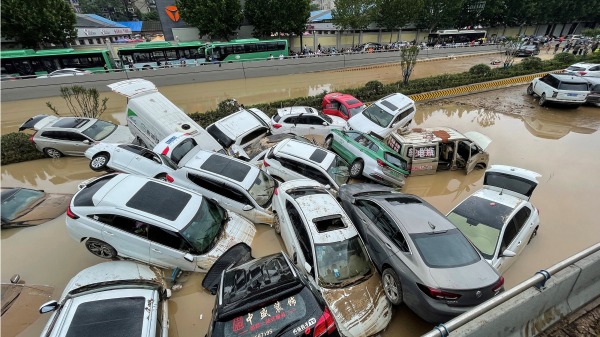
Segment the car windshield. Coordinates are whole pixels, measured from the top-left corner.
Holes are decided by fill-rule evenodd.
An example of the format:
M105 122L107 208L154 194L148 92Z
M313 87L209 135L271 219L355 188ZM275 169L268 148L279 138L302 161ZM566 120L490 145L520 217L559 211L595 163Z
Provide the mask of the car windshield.
M365 109L366 106L364 104L358 107L350 108L350 116L353 116L361 112Z
M452 268L474 264L481 259L479 254L460 231L456 229L452 229L444 232L433 233L429 232L414 234L410 235L422 258L426 265L432 268Z
M271 176L260 170L258 175L254 182L248 191L252 198L263 208L267 207L270 203L273 196L274 190L276 185L274 180Z
M340 186L348 181L349 177L349 166L347 162L339 156L335 155L332 163L327 170L327 172L332 179L333 179L338 186Z
M579 91L588 91L588 84L584 83L577 83L561 82L558 89L562 90Z
M203 254L212 248L213 242L223 228L226 221L228 220L227 213L223 208L216 203L205 198L203 198L200 208L191 221L181 232L183 236L195 249L198 253Z
M174 170L177 170L178 168L177 164L175 162L165 155L161 154L159 154L160 157L165 165L170 168Z
M1 219L8 221L12 220L25 211L27 211L44 197L45 193L41 191L26 189L18 189L17 191L13 190L3 191L1 195Z
M117 127L115 124L105 121L98 120L88 128L81 132L85 135L94 140L99 141L104 139L110 135Z
M209 126L206 130L209 134L219 142L219 144L225 148L227 148L234 144L235 140L234 140L229 137L220 129L215 125L214 124Z
M385 160L397 167L408 173L408 166L406 160L400 157L388 152L385 152L384 155Z
M371 272L371 266L364 247L358 236L352 238L344 241L315 245L315 251L316 255L319 284L324 287L334 288L347 286L357 282L369 276Z
M329 123L332 123L332 118L329 116L325 114L320 111L318 113L319 116Z
M366 108L362 113L366 118L381 127L387 127L392 120L394 116L383 109L376 104L372 104L372 105Z
M184 156L197 146L197 142L193 139L189 138L184 140L174 148L171 154L171 159L177 164L179 163Z

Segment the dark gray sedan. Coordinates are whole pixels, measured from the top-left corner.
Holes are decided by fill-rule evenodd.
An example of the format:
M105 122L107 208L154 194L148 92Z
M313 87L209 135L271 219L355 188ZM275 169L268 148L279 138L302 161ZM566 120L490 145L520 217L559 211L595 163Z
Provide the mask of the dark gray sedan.
M373 262L382 274L382 281L386 296L395 305L404 303L419 316L426 321L433 323L444 322L495 296L504 290L504 279L497 273L454 225L442 214L425 201L417 196L396 192L391 188L375 184L351 184L340 187L339 194L343 208L352 219L364 241Z

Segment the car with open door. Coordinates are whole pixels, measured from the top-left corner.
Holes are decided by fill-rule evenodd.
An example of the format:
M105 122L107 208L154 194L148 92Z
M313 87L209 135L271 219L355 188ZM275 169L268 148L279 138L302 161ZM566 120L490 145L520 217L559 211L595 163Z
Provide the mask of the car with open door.
M326 94L323 99L322 104L323 113L330 115L335 116L348 120L349 118L365 109L365 105L363 102L351 95L342 93L335 92Z
M448 219L465 235L482 254L490 264L503 274L514 262L516 258L538 233L540 219L539 212L530 201L533 192L538 184L538 179L541 175L530 170L502 165L492 165L485 173L483 188L477 191L461 202L447 214Z

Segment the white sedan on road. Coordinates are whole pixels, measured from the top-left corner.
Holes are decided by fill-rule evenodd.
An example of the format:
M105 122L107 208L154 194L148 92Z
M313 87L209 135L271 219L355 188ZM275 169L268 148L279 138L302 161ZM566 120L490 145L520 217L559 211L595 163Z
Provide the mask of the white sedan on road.
M52 72L46 75L42 75L37 77L38 78L49 78L60 77L71 76L86 75L90 75L94 73L84 69L74 68L64 68Z
M145 148L131 144L98 143L98 144L90 148L85 152L85 156L90 160L90 168L95 171L103 171L107 169L162 179L166 179L167 175L177 169L177 165L169 158L165 155L155 153Z
M452 223L467 237L482 254L490 264L503 274L515 260L515 256L519 255L537 233L539 226L539 212L529 201L532 194L538 183L537 180L541 175L535 172L524 169L502 165L492 165L485 173L483 188L474 193L454 208L447 216Z

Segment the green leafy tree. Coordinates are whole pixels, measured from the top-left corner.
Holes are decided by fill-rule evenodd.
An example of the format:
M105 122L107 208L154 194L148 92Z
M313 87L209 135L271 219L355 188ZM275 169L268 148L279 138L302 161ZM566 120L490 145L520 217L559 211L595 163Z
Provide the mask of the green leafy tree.
M464 0L424 0L416 21L418 28L422 29L426 29L430 32L436 29L451 28L456 27L460 16L462 15L461 10L462 9Z
M69 4L63 0L33 0L29 1L11 0L3 0L1 6L1 24L2 36L9 39L13 39L24 47L37 49L43 43L49 43L66 46L69 43L73 42L78 35L75 28L76 18L75 13Z
M152 11L146 13L142 13L141 16L141 20L144 21L160 21L159 16L156 10L152 10Z
M126 4L123 0L79 0L79 5L82 13L91 14L95 14L106 17L111 20L116 21L130 21L133 17L133 13L128 12Z
M310 11L315 11L320 10L320 6L316 3L310 3Z
M354 31L359 30L364 30L372 22L374 9L373 2L369 0L334 0L335 7L332 11L332 23L342 30L346 30L350 29ZM353 45L354 43L354 33L353 35Z
M254 27L254 31L253 35L257 37L265 36L269 36L273 33L284 33L301 35L305 30L306 23L310 14L310 5L309 0L248 0L245 2L244 13L245 17Z
M242 9L239 0L176 0L176 6L178 7L181 17L184 21L198 29L201 36L208 35L212 39L218 38L228 40L230 36L234 35L236 30L240 27L243 17Z
M377 26L391 31L401 29L408 24L413 22L423 3L423 0L376 0L374 9L373 10L373 19ZM390 34L390 44L392 37Z
M402 78L405 85L409 83L409 79L415 66L417 62L417 58L420 50L418 46L411 46L409 47L405 47L400 50L400 62L402 73Z
M94 118L100 117L106 110L107 97L102 98L102 100L99 99L99 92L94 88L87 88L80 86L73 86L69 87L61 87L60 91L61 93L61 97L65 100L71 116ZM50 102L46 102L47 107L55 113L56 115L61 116L59 113L57 108L53 106Z

